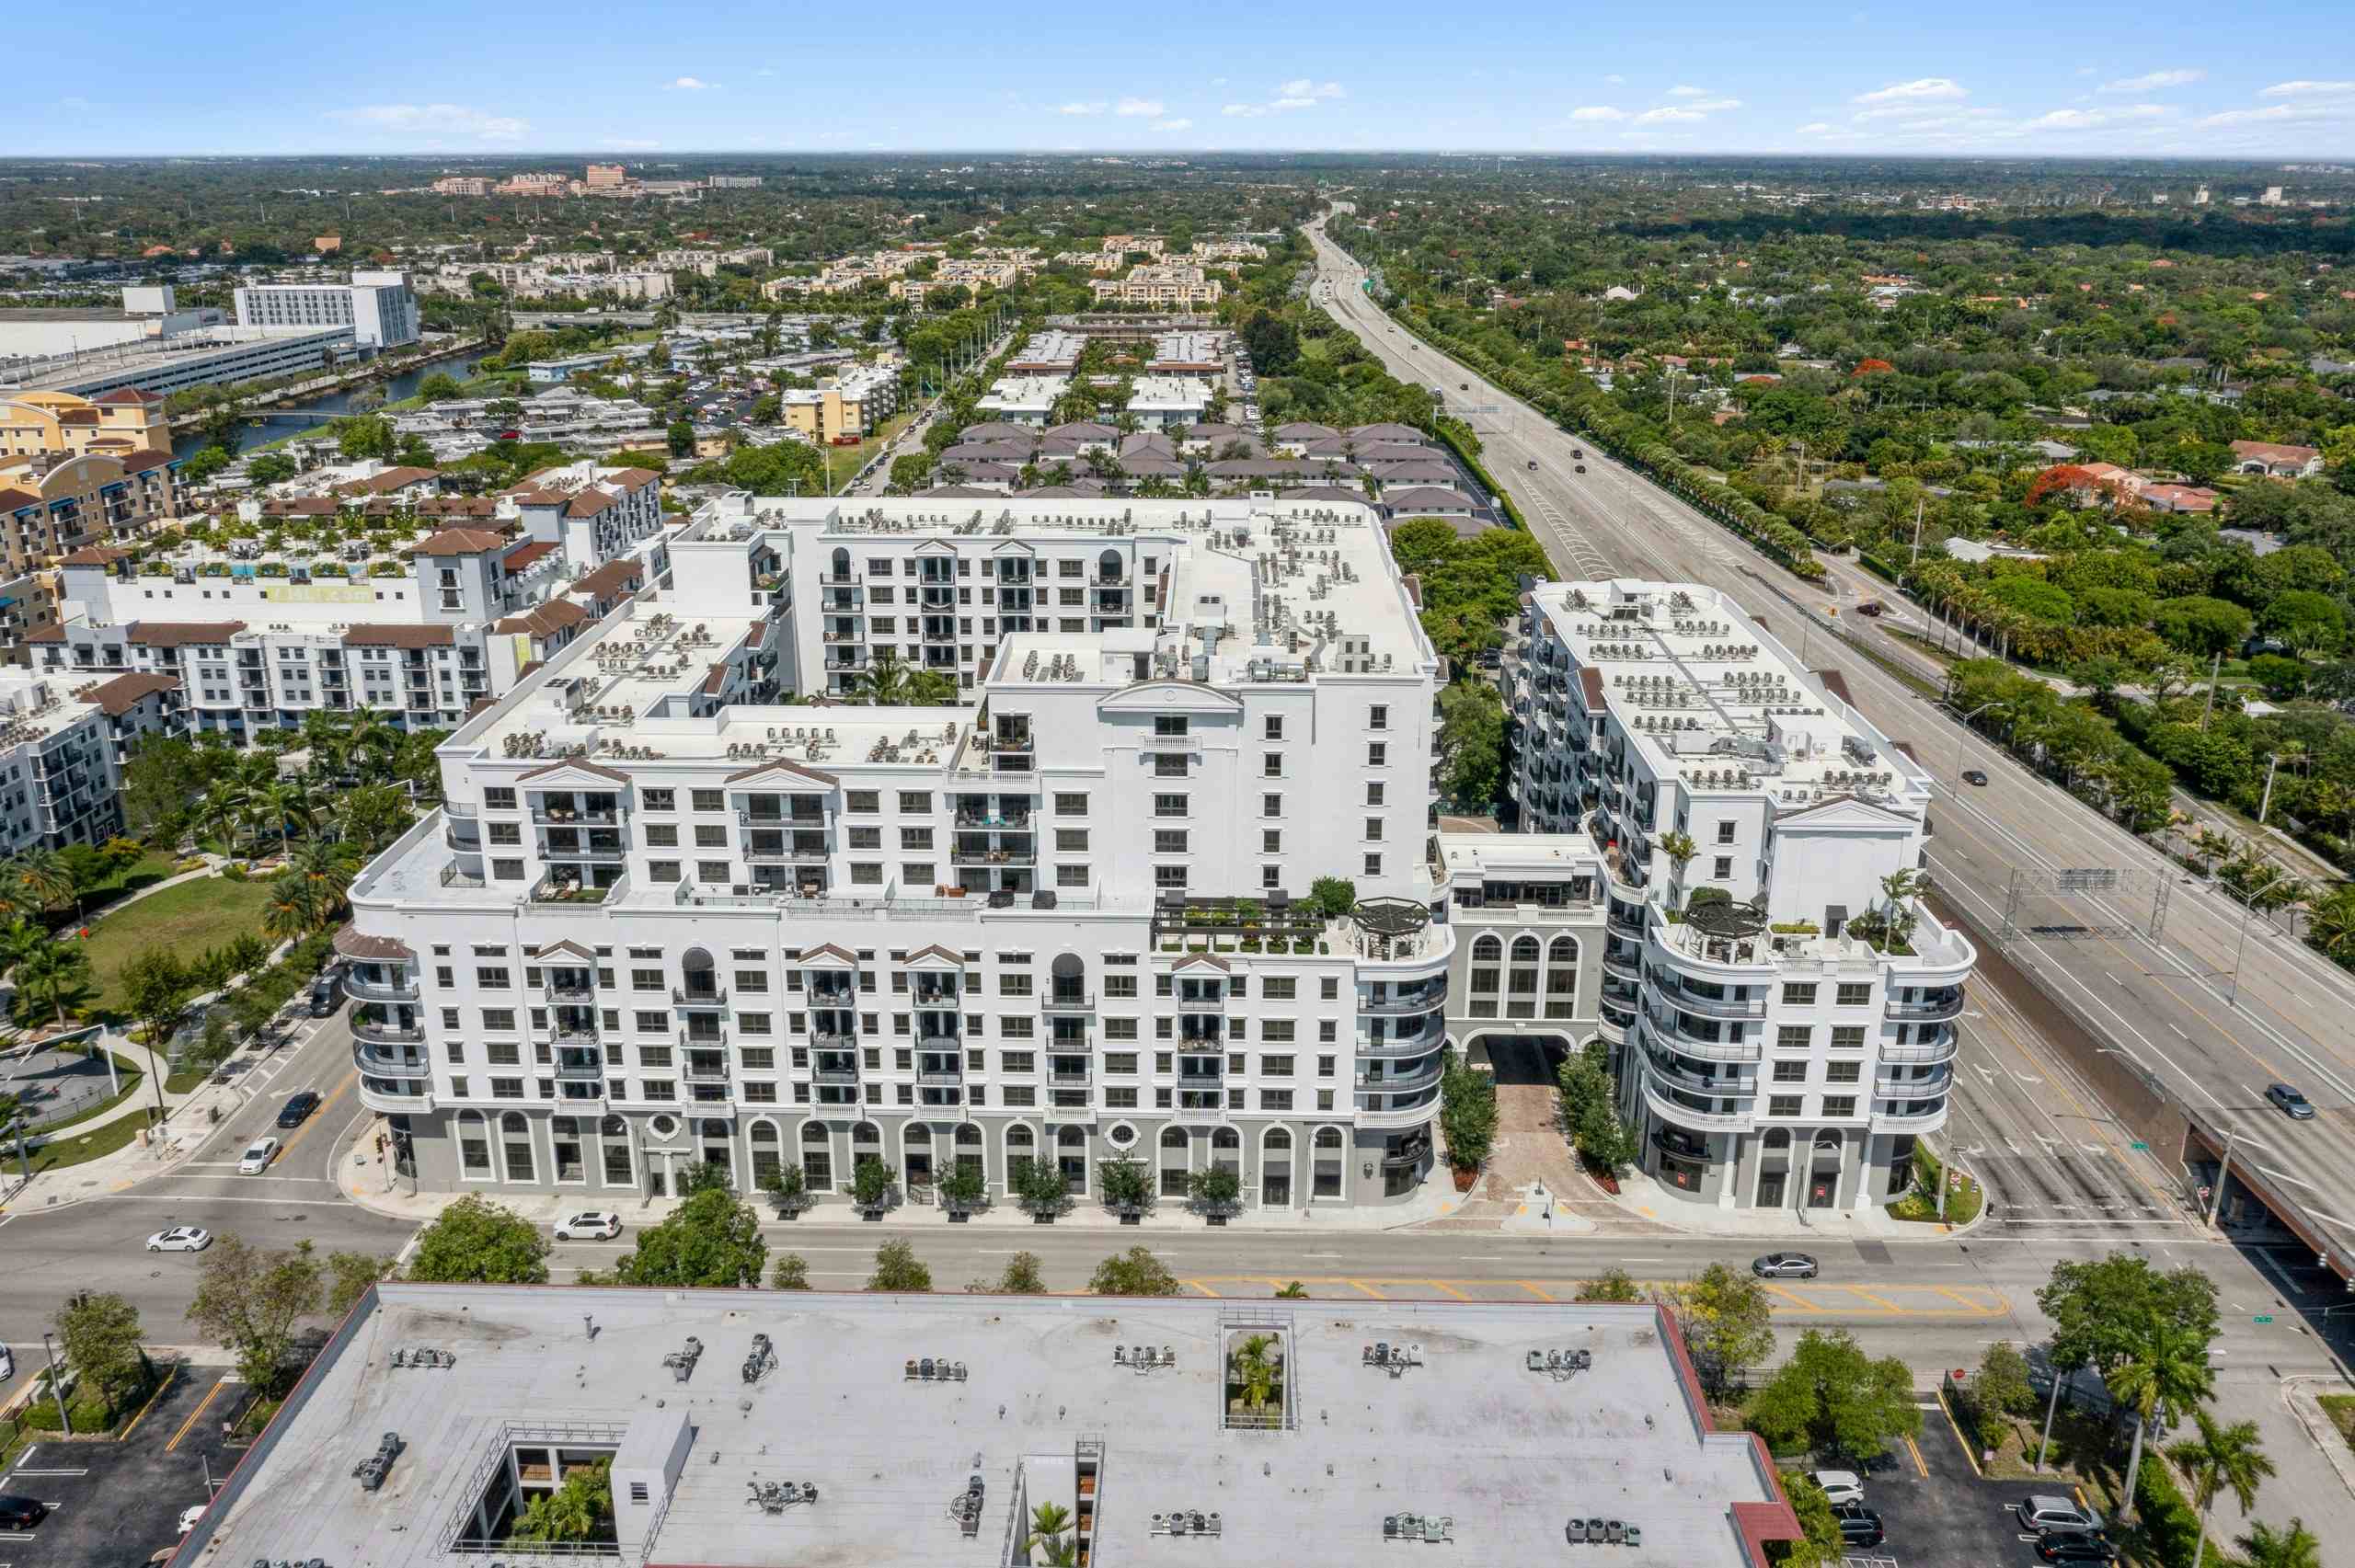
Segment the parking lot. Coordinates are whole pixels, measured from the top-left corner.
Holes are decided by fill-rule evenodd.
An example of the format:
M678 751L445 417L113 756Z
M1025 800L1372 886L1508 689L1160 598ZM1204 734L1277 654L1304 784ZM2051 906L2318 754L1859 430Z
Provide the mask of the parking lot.
M2065 1484L1982 1480L1977 1473L1957 1433L1941 1410L1927 1407L1915 1452L1901 1448L1895 1467L1875 1471L1867 1482L1867 1503L1883 1515L1884 1545L1857 1554L1867 1561L1891 1560L1901 1568L2002 1568L2037 1563L2032 1542L2007 1507L2035 1491L2074 1495Z
M184 1508L208 1501L206 1476L218 1483L244 1451L224 1440L221 1423L244 1406L244 1385L225 1379L223 1368L183 1367L164 1393L139 1416L121 1441L48 1441L32 1446L0 1481L0 1494L35 1497L51 1506L51 1515L30 1531L0 1531L0 1568L89 1568L139 1563L178 1540L178 1520Z

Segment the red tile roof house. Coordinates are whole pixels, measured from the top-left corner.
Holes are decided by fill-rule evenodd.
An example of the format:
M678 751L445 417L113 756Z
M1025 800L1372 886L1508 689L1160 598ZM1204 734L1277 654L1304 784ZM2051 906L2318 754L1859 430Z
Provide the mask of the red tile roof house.
M2165 484L2152 484L2144 486L2140 495L2142 501L2153 510L2179 513L2210 513L2216 509L2219 498L2216 491L2203 486Z
M2320 474L2325 464L2320 450L2304 446L2236 440L2230 444L2237 472L2298 479Z

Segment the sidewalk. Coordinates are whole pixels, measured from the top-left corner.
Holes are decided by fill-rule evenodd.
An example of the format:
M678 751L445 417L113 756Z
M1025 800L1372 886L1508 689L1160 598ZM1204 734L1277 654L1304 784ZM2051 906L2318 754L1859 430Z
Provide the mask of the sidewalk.
M1986 1218L1986 1207L1967 1225L1925 1224L1894 1219L1881 1206L1870 1205L1852 1209L1762 1208L1722 1208L1671 1194L1648 1173L1635 1172L1621 1177L1617 1206L1630 1215L1686 1234L1766 1240L1843 1240L1911 1242L1946 1241L1968 1232Z
M1260 1231L1375 1231L1408 1229L1453 1214L1462 1205L1442 1166L1409 1199L1396 1205L1273 1209L1247 1208L1230 1219L1225 1230ZM443 1191L408 1192L403 1181L388 1181L385 1156L375 1151L385 1123L380 1116L358 1122L350 1146L337 1150L333 1166L339 1189L353 1205L387 1218L427 1223L465 1193ZM540 1225L585 1210L612 1210L632 1230L661 1221L676 1209L679 1200L649 1198L590 1187L561 1194L509 1193L490 1188L472 1190ZM1164 1199L1135 1226L1127 1226L1091 1198L1080 1197L1052 1222L1055 1229L1097 1229L1115 1232L1203 1230L1209 1223L1179 1199ZM765 1223L864 1224L840 1196L821 1196L797 1221L780 1222L764 1194L745 1195ZM964 1224L972 1230L1034 1229L1036 1222L1014 1202L1000 1197ZM944 1212L929 1203L901 1204L876 1223L880 1228L946 1228L951 1223Z
M245 1102L237 1084L216 1084L210 1076L195 1089L178 1093L165 1091L166 1119L158 1134L144 1144L136 1138L121 1148L79 1163L36 1173L28 1183L21 1183L13 1162L0 1173L0 1213L24 1212L58 1207L122 1189L171 1169L211 1137L217 1120L226 1117ZM137 1064L150 1078L104 1116L62 1128L54 1141L64 1145L132 1117L144 1120L155 1111L157 1085L168 1075L167 1067L147 1047L109 1032L99 1036L106 1048ZM252 1063L267 1059L247 1052Z

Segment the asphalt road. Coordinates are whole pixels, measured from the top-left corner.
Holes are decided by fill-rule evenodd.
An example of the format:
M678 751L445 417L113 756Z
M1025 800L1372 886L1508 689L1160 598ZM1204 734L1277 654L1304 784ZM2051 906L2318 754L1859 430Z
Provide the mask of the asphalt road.
M304 1027L306 1034L244 1074L245 1101L190 1157L168 1173L48 1211L12 1213L0 1221L0 1341L15 1349L22 1377L28 1344L38 1360L40 1333L68 1293L85 1289L120 1292L140 1310L147 1335L157 1345L194 1345L199 1339L183 1317L193 1298L199 1254L145 1252L145 1238L171 1225L198 1225L219 1234L234 1232L258 1245L284 1246L307 1238L319 1251L352 1250L394 1254L414 1230L408 1223L380 1218L343 1201L331 1178L329 1162L360 1116L348 1024L342 1014ZM281 1137L285 1150L266 1174L237 1174L237 1157L252 1139L266 1133ZM306 1087L323 1095L324 1104L299 1129L278 1129L274 1121L289 1095Z
M1937 685L1936 662L1852 609L1859 598L1887 596L1887 586L1839 560L1821 590L1787 576L1671 495L1615 464L1569 433L1394 325L1361 292L1362 269L1326 239L1313 225L1321 270L1315 296L1403 379L1445 387L1448 402L1475 416L1494 475L1520 505L1567 575L1631 575L1706 582L1727 590L1816 666L1841 669L1860 708L1894 739L1908 741L1947 797L1936 814L1930 865L1947 897L1994 928L2014 907L2025 934L2007 950L2168 1090L2220 1124L2241 1130L2253 1164L2333 1241L2333 1265L2355 1274L2355 1036L2342 1023L2355 1008L2355 980L2300 944L2255 922L2243 942L2239 908L2210 887L2189 885L2135 837L2006 760L1913 689L1829 633L1834 621L1887 662ZM2126 873L2116 893L2013 898L2015 877L2066 868L2109 868ZM2276 1079L2297 1083L2321 1110L2315 1120L2292 1125L2264 1104L2263 1088ZM2162 880L2169 889L2160 940L2146 935ZM2031 1017L2051 1005L2035 996L2013 1001ZM1990 773L1983 789L1960 783L1969 766Z

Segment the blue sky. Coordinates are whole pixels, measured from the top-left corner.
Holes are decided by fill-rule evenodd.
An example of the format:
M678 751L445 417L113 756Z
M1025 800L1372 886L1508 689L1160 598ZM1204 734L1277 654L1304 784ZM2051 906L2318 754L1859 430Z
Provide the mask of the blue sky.
M2063 6L2000 0L1955 5L1607 6L1383 0L1167 6L889 0L867 6L704 4L656 10L582 0L406 0L397 8L239 0L200 6L160 0L123 29L91 33L87 9L29 6L9 24L18 58L44 62L12 116L8 151L18 155L380 152L472 153L749 151L1430 149L2337 157L2355 161L2355 34L2342 7L2303 0Z

